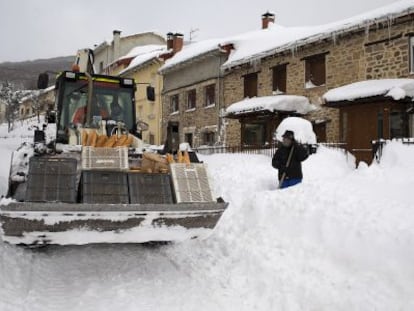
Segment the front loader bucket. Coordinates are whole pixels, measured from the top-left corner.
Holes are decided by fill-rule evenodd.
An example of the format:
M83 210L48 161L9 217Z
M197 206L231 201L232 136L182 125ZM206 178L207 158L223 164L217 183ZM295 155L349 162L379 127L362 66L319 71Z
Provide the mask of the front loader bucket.
M24 203L12 203L8 205L0 206L0 219L3 240L11 244L34 245L52 244L65 245L79 245L93 243L141 243L157 241L180 241L197 238L205 238L210 235L228 204L211 202L201 203L157 204L89 204L54 203L42 203L26 202Z

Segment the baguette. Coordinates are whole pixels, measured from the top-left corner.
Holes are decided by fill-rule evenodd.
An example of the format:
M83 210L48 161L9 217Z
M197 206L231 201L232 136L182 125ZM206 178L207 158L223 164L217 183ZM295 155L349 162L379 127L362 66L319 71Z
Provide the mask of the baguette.
M96 131L92 130L94 131L90 131L88 134L87 142L87 146L95 147L96 145L97 140L98 136L96 132Z
M87 146L88 137L88 133L86 131L82 131L81 134L81 142L82 146Z
M107 142L108 138L106 135L99 135L97 139L96 146L97 147L104 147L105 143Z
M117 136L116 135L112 135L105 143L103 147L110 147L108 148L114 147L115 144L117 140Z
M117 139L116 144L115 142L114 147L118 147L123 146L126 142L128 138L128 136L126 135L121 135L119 139Z

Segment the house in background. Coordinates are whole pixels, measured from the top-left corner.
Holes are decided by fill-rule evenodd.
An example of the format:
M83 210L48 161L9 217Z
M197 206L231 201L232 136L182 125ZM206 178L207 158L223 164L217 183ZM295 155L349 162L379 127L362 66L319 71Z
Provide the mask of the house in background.
M55 87L54 85L42 90L23 91L27 93L25 97L22 98L19 107L19 119L23 120L24 119L31 117L38 114L43 114L51 110L55 110L54 106L55 104Z
M408 113L412 110L410 93L397 99L385 96L387 92L404 83L401 79L412 77L414 58L414 3L406 1L397 3L342 21L331 24L311 27L284 27L272 23L274 19L272 14L264 14L263 18L272 18L267 29L238 36L227 41L234 47L227 61L222 66L224 73L224 99L228 117L232 118L226 127L227 137L226 143L230 145L249 145L253 141L259 146L265 146L271 142L271 134L283 115L297 113L292 105L267 106L259 99L289 95L305 96L315 108L302 116L312 121L319 141L345 142L349 151L355 154L358 160L368 161L372 158L370 145L372 140L380 138L393 138L412 135L408 130L413 127L412 118ZM330 90L349 84L351 89L362 85L354 83L375 79L387 85L377 94L362 97L357 100L350 100L346 98L341 101L329 100L325 103L324 94ZM251 106L238 115L232 114L232 109L244 104ZM245 99L246 97L254 99L255 105ZM391 85L384 80L395 79ZM363 136L364 144L358 140Z
M229 52L220 46L221 40L207 40L189 44L183 46L183 35L168 33L167 44L171 52L163 56L167 59L159 71L163 77L163 138L170 137L174 141L166 142L170 148L177 147L177 142L187 142L194 147L223 143L221 129L221 121L220 112L223 107L223 84L221 66L226 60Z
M98 73L109 73L109 67L114 61L119 59L121 56L125 55L135 47L139 46L148 45L165 45L165 38L162 36L154 32L145 32L127 36L121 38L121 31L117 30L113 30L113 35L112 42L105 41L95 47L93 51L94 53L94 58L95 68Z
M137 120L143 121L149 125L149 129L142 132L142 138L145 143L158 145L162 144L161 138L162 128L162 103L161 92L163 85L162 77L158 73L159 68L163 65L163 61L159 56L167 52L166 45L144 45L135 47L125 55L113 62L109 67L109 71L111 75L118 75L122 77L134 79L137 87L135 94L135 103ZM147 95L147 87L150 86L154 88L154 101L148 100Z

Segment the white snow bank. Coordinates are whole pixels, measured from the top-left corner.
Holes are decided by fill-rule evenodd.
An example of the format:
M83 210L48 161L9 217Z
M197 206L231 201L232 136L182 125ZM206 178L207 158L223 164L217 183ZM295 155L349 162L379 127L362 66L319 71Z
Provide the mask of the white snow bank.
M330 90L323 95L324 100L328 102L347 101L352 101L357 99L378 96L384 96L393 98L395 100L399 100L408 97L414 98L414 79L383 79L379 80L370 80L357 82Z
M282 120L282 121L277 128L275 134L277 140L281 141L283 140L282 136L285 132L285 131L289 130L294 132L295 140L301 143L308 144L316 144L316 136L313 131L313 127L311 122L302 118L296 117L289 117Z
M267 96L259 97L247 98L243 100L232 104L226 110L226 115L235 114L235 115L240 114L247 113L259 111L267 111L274 112L278 111L295 112L302 114L305 114L313 110L314 110L314 106L310 104L308 98L303 96L289 95L278 95L274 96Z

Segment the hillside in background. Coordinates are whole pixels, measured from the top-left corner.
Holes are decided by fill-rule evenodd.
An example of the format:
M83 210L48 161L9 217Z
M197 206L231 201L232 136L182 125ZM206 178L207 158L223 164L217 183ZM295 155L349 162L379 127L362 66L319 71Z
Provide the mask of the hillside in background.
M49 71L58 72L64 70L70 70L74 60L74 56L66 56L64 57L59 57L47 59L42 59L30 61L18 62L8 62L0 63L0 82L6 81L6 80L11 82L19 89L37 89L37 80L39 73ZM53 85L55 78L55 74L49 74L49 85Z

